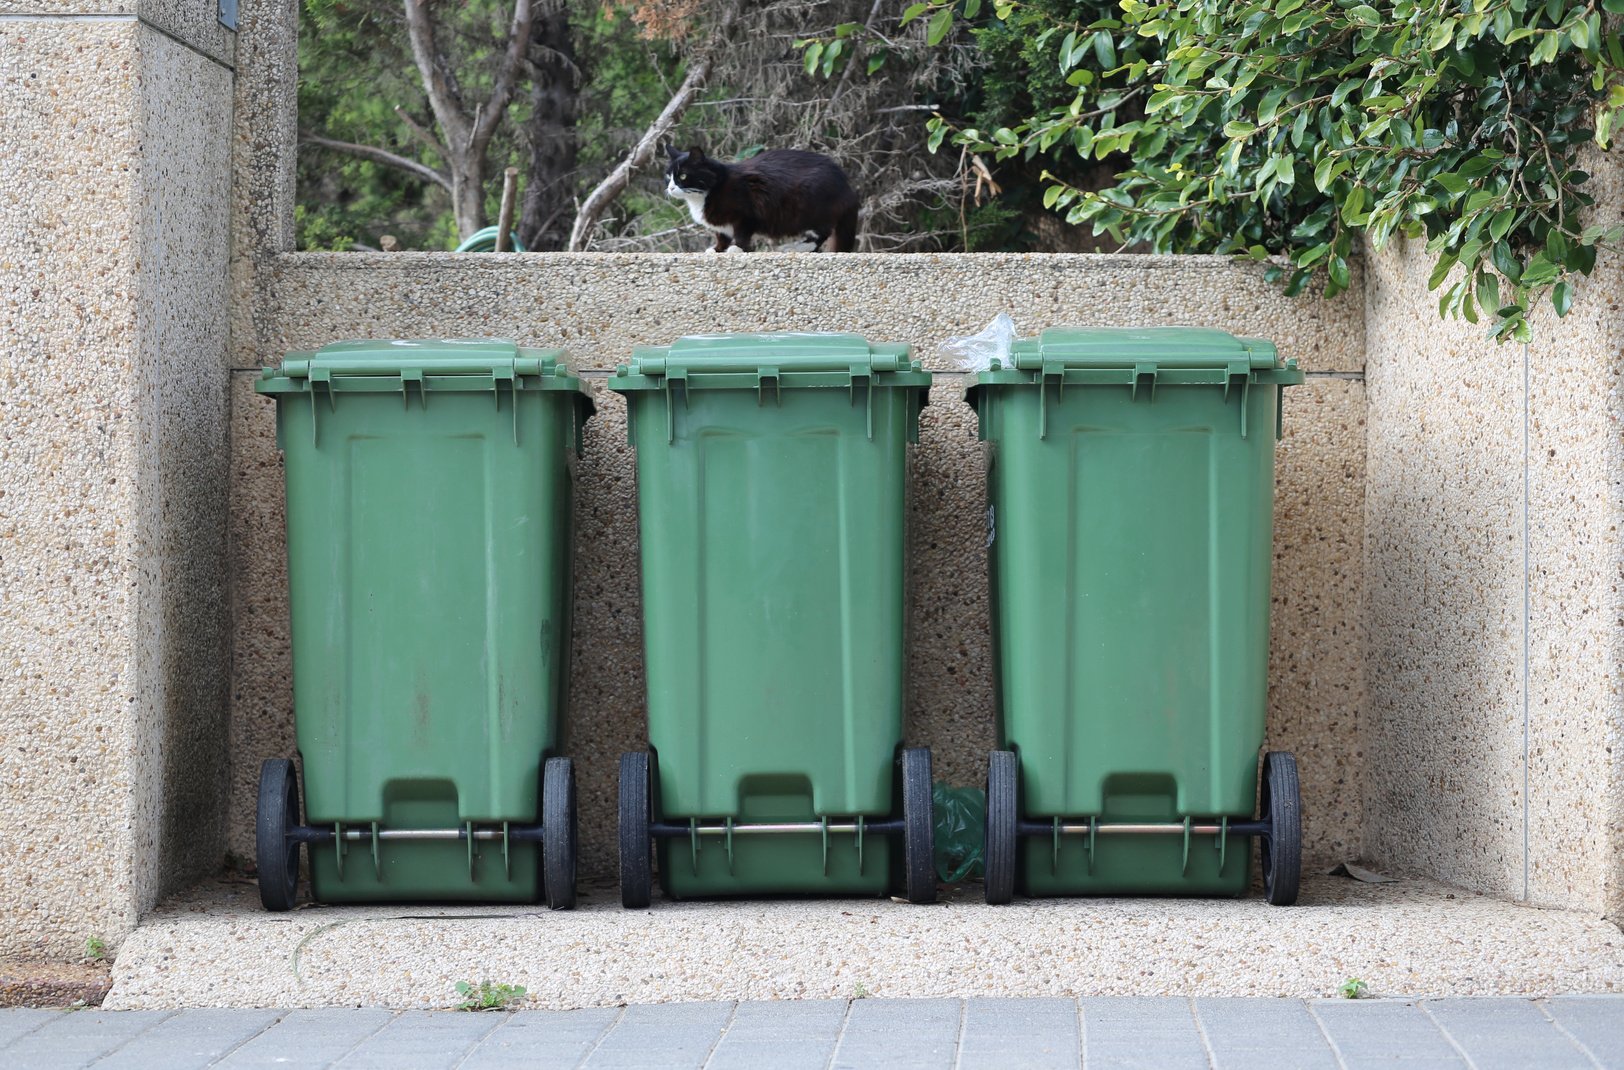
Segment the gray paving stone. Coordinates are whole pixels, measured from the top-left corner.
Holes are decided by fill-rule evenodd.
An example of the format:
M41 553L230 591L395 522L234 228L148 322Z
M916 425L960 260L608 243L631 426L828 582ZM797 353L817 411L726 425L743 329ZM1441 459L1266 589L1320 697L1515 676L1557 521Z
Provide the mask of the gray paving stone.
M135 1037L96 1063L97 1067L116 1067L134 1070L188 1070L208 1067L225 1055L271 1026L284 1013L276 1010L207 1008L194 1008L181 1011Z
M518 1011L509 1016L479 1044L461 1065L458 1070L491 1070L521 1066L531 1070L574 1070L622 1014L621 1008L591 1008L566 1011Z
M20 1037L4 1049L4 1061L10 1065L40 1070L88 1066L173 1015L172 1011L109 1012L96 1010L81 1010L62 1014Z
M297 1066L302 1070L311 1070L329 1066L391 1021L397 1012L380 1008L320 1008L289 1011L282 1019L229 1054L216 1065L234 1070Z
M1459 1052L1428 1015L1415 1002L1382 1000L1315 1001L1310 1008L1349 1068L1402 1064L1403 1070L1419 1070L1420 1066L1464 1068L1466 1064Z
M1624 996L1602 996L1590 997L1575 996L1550 999L1543 1003L1544 1010L1589 1051L1592 1057L1607 1070L1624 1070Z
M626 1070L658 1067L673 1070L703 1067L731 1018L734 1004L729 1003L686 1004L630 1006L592 1051L582 1065L584 1070Z
M962 1070L973 1070L985 1067L989 1070L1017 1066L1031 1070L1076 1070L1082 1058L1077 1003L1070 999L1008 999L976 998L966 1000L958 1066Z
M954 1067L963 1012L962 1000L892 999L865 999L852 1001L830 1070L869 1070L874 1067L889 1070L934 1070Z
M436 1011L405 1011L364 1040L334 1064L336 1070L436 1070L453 1067L502 1022L505 1016L488 1012Z
M1305 1004L1297 1000L1262 1000L1238 998L1198 998L1192 1002L1216 1070L1338 1070L1336 1055Z
M53 1018L69 1012L60 1010L37 1008L0 1008L0 1051L24 1035L40 1027Z
M1520 1070L1529 1066L1547 1070L1594 1070L1592 1061L1548 1020L1539 1007L1531 1000L1508 998L1464 998L1427 1001L1421 1004L1446 1033L1462 1050L1477 1070Z
M1189 1001L1174 997L1089 997L1080 1000L1085 1061L1090 1070L1138 1070L1179 1070L1210 1067L1207 1051L1198 1031Z
M755 1070L760 1067L771 1066L785 1070L822 1070L830 1064L847 1012L847 1003L843 1000L820 1001L756 1001L740 1003L736 1008L731 1022L705 1065L706 1070Z

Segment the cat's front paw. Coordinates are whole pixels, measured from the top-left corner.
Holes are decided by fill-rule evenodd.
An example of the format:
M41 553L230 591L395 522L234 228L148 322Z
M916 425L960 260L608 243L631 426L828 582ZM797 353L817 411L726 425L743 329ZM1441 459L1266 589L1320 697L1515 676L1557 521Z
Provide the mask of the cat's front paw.
M745 251L740 246L735 244L736 245L731 245L725 250L725 254L741 254Z

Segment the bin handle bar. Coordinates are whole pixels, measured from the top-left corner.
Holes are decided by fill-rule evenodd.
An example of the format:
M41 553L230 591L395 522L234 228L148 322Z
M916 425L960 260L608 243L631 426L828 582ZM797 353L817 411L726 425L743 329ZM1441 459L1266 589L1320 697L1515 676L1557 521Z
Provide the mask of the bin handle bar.
M350 360L320 357L313 359L288 359L281 366L281 373L290 378L309 378L313 370L323 370L329 375L376 377L398 376L404 371L430 375L490 375L494 374L541 375L560 368L558 364L535 357L451 360L424 358L393 359L387 362Z
M678 372L693 374L754 374L770 368L779 374L797 372L851 372L858 375L866 375L877 372L905 372L914 370L913 362L904 355L877 353L855 362L848 356L812 355L772 352L769 357L757 358L690 355L665 356L652 354L636 356L630 370L633 375L658 376Z
M1193 834L1206 835L1219 835L1226 832L1230 835L1262 835L1272 832L1271 822L1265 820L1230 821L1225 824L1212 823L1186 824L1182 822L1105 823L1097 822L1055 822L1020 821L1017 828L1018 834L1030 836L1049 836L1057 831L1062 834L1094 834L1173 835Z
M878 833L902 833L905 824L900 819L884 820L866 820L861 821L835 822L810 821L806 822L773 822L718 824L696 824L665 822L652 822L650 828L652 836L667 838L684 838L692 835L715 836L760 834L829 833L861 834Z

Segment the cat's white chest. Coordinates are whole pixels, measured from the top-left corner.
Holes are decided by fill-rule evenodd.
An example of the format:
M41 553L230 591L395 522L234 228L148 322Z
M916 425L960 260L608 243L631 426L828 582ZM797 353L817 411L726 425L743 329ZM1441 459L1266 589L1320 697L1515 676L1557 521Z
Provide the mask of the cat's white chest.
M725 234L731 238L734 230L731 226L718 225L708 222L704 215L704 206L708 194L702 192L680 191L680 195L686 201L691 217L696 224L714 231Z

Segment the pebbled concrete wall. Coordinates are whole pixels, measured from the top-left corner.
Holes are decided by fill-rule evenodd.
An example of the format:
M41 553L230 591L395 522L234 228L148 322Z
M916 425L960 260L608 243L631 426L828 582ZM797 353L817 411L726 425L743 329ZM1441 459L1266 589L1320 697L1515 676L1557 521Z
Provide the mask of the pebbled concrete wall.
M115 946L159 896L216 869L223 848L227 679L224 515L226 504L226 211L232 74L220 60L128 8L0 2L0 272L0 650L0 929L0 956L75 957L92 934Z
M1369 765L1365 854L1480 891L1549 906L1596 911L1624 921L1624 518L1624 255L1605 251L1563 320L1547 306L1535 317L1529 345L1484 341L1481 327L1437 320L1435 299L1424 285L1432 267L1420 244L1399 242L1366 265L1369 419L1365 554ZM1624 203L1624 158L1616 153L1593 161L1597 221L1617 221Z

